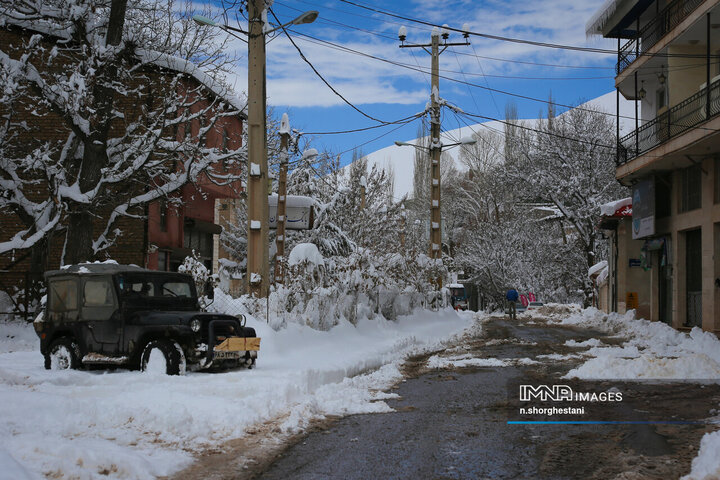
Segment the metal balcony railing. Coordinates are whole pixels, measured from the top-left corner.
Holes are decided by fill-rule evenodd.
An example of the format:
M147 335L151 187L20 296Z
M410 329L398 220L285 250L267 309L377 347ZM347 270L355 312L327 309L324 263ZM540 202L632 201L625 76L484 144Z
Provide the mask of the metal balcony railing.
M675 0L667 5L658 15L648 22L645 26L641 28L636 37L630 40L623 45L618 52L618 62L616 68L617 75L621 73L639 57L659 42L661 38L684 20L693 11L704 1L702 0Z
M689 130L710 118L720 114L720 79L677 105L671 108L619 140L618 144L616 162L618 166L622 165L651 149Z

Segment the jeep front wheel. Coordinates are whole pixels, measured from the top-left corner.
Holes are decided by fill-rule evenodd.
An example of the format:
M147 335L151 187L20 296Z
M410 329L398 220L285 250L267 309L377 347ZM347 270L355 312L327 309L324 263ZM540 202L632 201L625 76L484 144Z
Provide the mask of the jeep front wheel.
M78 345L76 342L67 337L63 337L54 341L49 348L47 353L44 357L44 363L45 369L59 370L76 369L80 367L80 353Z
M148 343L144 349L141 356L141 371L146 372L159 374L176 375L181 375L185 374L185 356L183 350L177 343L166 340L155 340Z

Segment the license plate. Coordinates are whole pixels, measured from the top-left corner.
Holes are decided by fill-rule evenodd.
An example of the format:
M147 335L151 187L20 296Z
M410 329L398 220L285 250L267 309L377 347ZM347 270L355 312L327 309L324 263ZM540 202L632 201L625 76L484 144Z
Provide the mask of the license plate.
M216 359L237 359L241 358L241 354L245 352L233 351L214 351L213 354L213 358Z

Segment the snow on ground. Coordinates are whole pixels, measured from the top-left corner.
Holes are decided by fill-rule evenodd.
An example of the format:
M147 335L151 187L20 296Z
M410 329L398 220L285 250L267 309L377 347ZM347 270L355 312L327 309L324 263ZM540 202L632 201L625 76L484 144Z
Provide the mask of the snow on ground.
M691 466L691 473L681 478L681 480L717 480L720 476L720 459L718 459L718 452L720 452L720 431L716 431L704 435L701 441L699 452L697 457L693 459Z
M621 345L613 346L605 346L600 342L583 342L593 347L583 353L592 357L577 368L569 371L565 378L598 379L652 379L675 380L720 380L720 340L712 333L695 328L688 333L678 331L663 323L634 318L634 310L622 315L614 313L606 314L592 307L578 313L574 313L559 322L564 325L578 325L624 336L629 339Z
M720 341L716 335L696 327L688 333L678 331L663 323L634 318L634 310L622 315L614 313L606 314L593 308L570 314L567 318L555 321L564 325L575 325L616 334L629 339L620 346L606 346L601 342L581 342L592 347L582 354L592 357L567 374L565 378L602 379L622 379L687 380L720 381ZM717 480L720 476L720 430L703 435L698 455L692 462L691 473L680 480Z
M478 358L468 354L455 356L445 357L435 355L429 358L427 362L428 368L435 369L474 367L502 367L516 365L530 365L540 363L536 361L528 358L522 358L518 359L514 358L509 359L489 358Z
M329 415L390 411L390 407L382 400L395 396L381 392L402 378L398 367L405 356L436 348L473 324L473 314L446 309L439 312L420 311L392 322L381 319L360 321L357 327L344 322L326 333L293 323L278 332L252 318L247 321L263 339L256 369L215 373L191 373L177 377L123 370L109 371L46 371L31 326L0 324L0 446L0 478L24 479L59 478L152 478L176 472L191 463L193 452L239 437L254 424L280 418L282 430L293 432L305 426L311 419Z

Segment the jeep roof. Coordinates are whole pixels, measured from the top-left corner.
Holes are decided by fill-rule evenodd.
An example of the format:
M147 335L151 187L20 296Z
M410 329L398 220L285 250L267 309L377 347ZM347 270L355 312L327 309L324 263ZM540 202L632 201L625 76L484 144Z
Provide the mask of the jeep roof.
M134 265L122 265L115 263L85 263L70 265L57 270L53 270L45 272L45 278L69 274L105 274L128 273L139 273L143 272L150 273L160 273L177 274L177 272L163 272L151 270Z

